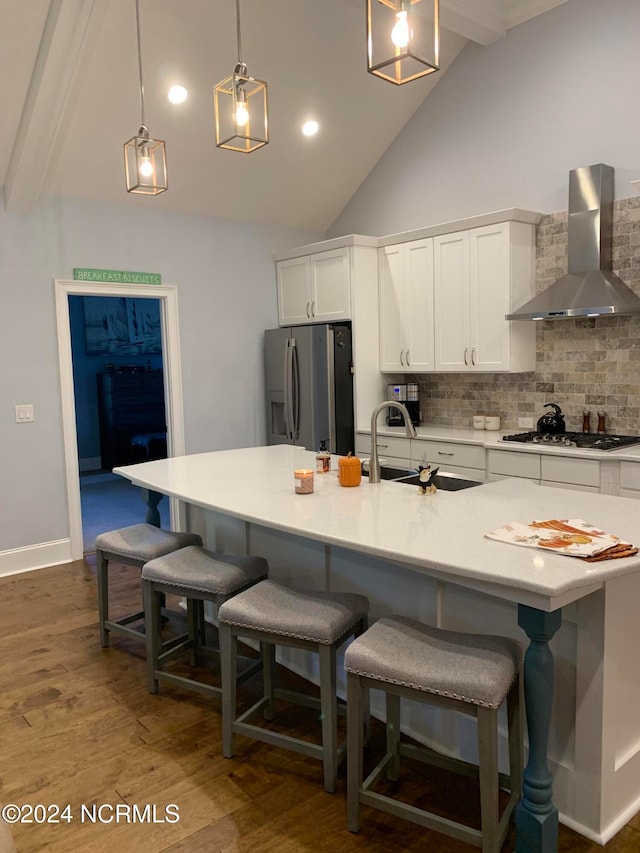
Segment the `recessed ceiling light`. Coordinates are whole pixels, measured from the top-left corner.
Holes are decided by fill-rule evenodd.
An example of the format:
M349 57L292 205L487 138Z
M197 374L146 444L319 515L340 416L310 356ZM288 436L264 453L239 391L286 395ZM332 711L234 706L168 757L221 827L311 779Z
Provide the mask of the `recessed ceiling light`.
M319 129L319 125L317 121L313 120L308 120L302 127L302 133L306 136L312 136L316 134Z
M188 95L187 89L180 85L173 85L170 89L168 93L168 98L171 103L177 104L181 103L185 101Z

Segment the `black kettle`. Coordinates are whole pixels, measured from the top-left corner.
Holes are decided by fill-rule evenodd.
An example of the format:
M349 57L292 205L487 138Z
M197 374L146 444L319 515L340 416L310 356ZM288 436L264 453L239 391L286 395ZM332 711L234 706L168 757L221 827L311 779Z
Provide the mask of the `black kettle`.
M548 403L544 407L552 407L554 411L543 414L537 421L537 430L542 433L551 434L558 434L566 432L564 416L559 406L553 403Z

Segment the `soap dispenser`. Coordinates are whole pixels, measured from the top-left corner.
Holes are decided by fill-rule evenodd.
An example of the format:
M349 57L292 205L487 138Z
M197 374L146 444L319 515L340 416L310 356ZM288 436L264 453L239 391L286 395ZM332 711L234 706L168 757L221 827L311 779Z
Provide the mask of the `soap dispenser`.
M321 474L330 472L331 459L331 455L329 451L326 447L326 441L322 440L320 445L320 449L316 455L316 473Z

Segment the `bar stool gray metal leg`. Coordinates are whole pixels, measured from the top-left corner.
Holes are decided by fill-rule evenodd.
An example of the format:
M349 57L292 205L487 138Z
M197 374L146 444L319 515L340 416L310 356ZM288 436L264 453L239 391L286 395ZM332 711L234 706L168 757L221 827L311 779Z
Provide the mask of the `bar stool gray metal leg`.
M97 565L97 583L98 601L100 642L103 649L109 646L109 632L106 626L109 610L108 600L109 596L108 591L108 562L101 551L96 551Z
M389 763L387 769L387 778L392 781L398 781L400 773L400 696L390 693L386 693L386 742L387 752L390 756Z
M335 790L335 782L337 778L337 765L338 743L336 694L337 687L336 666L336 649L333 645L319 647L322 733L322 739L324 755L324 780L325 790Z

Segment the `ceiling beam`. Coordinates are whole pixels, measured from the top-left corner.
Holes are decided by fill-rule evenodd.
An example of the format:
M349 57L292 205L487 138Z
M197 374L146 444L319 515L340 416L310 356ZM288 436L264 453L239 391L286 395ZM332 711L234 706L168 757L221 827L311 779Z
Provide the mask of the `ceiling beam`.
M505 36L507 29L507 14L503 3L498 0L441 0L440 7L440 21L443 28L462 36L481 45L486 46Z
M64 132L73 82L79 77L78 69L87 53L85 49L90 22L97 0L51 0L21 117L8 166L4 189L5 209L11 212L28 213L33 210L53 161L59 138Z
M514 0L508 10L508 28L516 26L553 8L567 2L567 0Z

